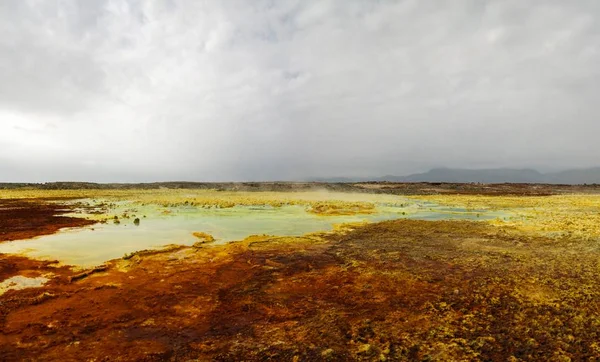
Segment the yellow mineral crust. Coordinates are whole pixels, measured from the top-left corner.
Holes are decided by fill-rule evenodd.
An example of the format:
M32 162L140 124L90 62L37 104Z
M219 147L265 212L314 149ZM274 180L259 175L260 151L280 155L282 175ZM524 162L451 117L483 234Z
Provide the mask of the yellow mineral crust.
M214 242L215 240L215 238L211 235L207 233L203 232L195 232L194 231L193 236L201 240L202 243L207 243Z
M469 210L507 210L512 212L517 216L506 220L497 219L490 221L492 224L510 226L522 232L532 235L548 236L555 239L570 239L582 241L594 241L600 239L600 195L592 194L576 194L572 195L562 195L527 197L507 196L455 195L439 195L413 196L413 198L433 202L438 204L465 208Z

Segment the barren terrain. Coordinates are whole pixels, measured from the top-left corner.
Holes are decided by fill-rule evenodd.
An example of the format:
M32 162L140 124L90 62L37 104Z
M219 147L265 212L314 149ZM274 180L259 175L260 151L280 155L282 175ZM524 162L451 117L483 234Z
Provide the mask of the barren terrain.
M6 290L0 297L0 360L186 361L191 360L303 361L494 360L594 360L600 358L600 258L598 221L600 200L593 187L576 189L577 195L559 187L517 185L513 187L477 186L494 192L464 192L433 185L427 185L415 199L471 209L514 209L519 217L509 220L472 221L458 220L432 221L401 219L363 225L342 225L329 232L310 233L303 236L254 235L236 242L219 245L200 242L191 246L172 246L164 250L141 251L90 269L73 268L51 261L34 260L18 255L0 254L0 282L16 276L47 278L45 286ZM51 192L18 189L0 192L0 241L19 240L55 232L64 227L85 227L113 216L105 213L90 219L61 215L81 206L68 201L73 197L99 196L102 191L58 190ZM311 210L349 210L348 203L310 203ZM170 191L151 196L164 203ZM169 196L168 204L184 202L179 196ZM391 185L360 187L386 190ZM350 204L352 210L359 213L361 204Z

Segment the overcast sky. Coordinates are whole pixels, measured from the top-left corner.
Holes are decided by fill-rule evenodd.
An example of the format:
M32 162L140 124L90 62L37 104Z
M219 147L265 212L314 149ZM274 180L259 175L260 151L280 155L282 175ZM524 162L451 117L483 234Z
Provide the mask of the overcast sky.
M485 1L481 0L329 1L51 1L5 0L0 3L0 181L88 180L92 181L227 180L288 180L319 176L361 176L402 175L439 166L472 168L529 167L547 170L600 165L600 1Z

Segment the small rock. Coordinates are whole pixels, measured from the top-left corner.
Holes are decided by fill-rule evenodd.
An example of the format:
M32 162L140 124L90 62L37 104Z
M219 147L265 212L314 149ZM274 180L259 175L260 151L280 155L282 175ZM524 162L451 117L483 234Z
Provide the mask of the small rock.
M321 352L321 356L325 358L332 356L335 353L333 349L329 348L330 349L326 349Z
M201 240L197 243L193 245L205 243L210 243L215 241L214 237L212 235L202 232L194 232L192 235Z
M373 351L373 349L371 345L369 344L362 344L358 349L358 354L370 355Z
M135 218L133 222L135 224L133 225L139 226L140 222L140 219L139 218Z
M155 320L152 318L148 318L150 319L146 319L141 325L142 326L154 326L155 324Z

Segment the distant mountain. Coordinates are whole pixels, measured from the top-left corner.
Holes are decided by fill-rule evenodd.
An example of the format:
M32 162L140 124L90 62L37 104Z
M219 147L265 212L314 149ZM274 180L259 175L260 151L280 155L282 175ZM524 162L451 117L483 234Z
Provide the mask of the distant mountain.
M345 177L313 179L310 181L329 182L347 182L376 181L405 182L437 182L460 183L538 183L561 184L600 184L600 167L594 168L574 169L557 172L547 173L542 173L533 169L514 169L508 168L486 169L465 169L443 168L436 168L424 173L413 174L406 176L401 176L387 175L382 177L364 178L351 178Z
M579 169L575 169L552 173L544 175L547 183L572 184L581 184L585 183L590 184L600 184L600 167L594 167L596 168Z
M507 182L514 183L539 183L544 182L544 175L537 171L532 169L510 169L506 168L494 169L480 169L476 170L470 169L435 168L425 173L411 175L404 177L399 177L405 182L440 182L463 183L467 182L488 183L503 183Z
M371 181L373 180L368 178L346 177L331 177L329 178L312 178L308 179L309 182L328 183L342 183L363 182Z

